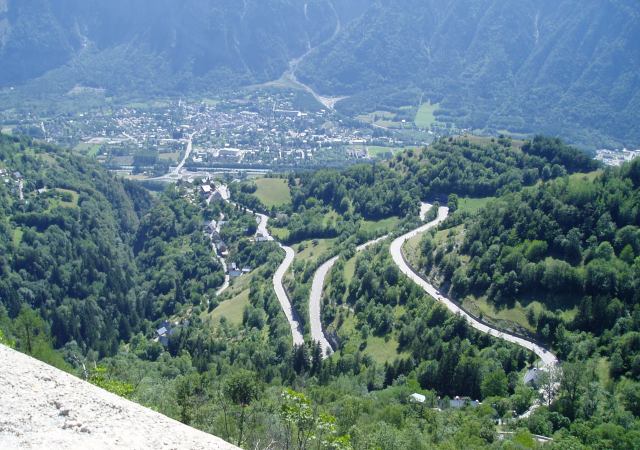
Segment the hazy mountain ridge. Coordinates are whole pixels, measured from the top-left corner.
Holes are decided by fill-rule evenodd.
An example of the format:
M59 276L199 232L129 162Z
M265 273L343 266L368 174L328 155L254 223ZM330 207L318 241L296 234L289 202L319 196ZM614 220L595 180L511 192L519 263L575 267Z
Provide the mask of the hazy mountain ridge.
M614 136L627 144L640 142L637 116L640 80L636 72L640 59L640 27L638 4L630 1L521 1L516 8L512 3L490 0L471 0L446 2L403 0L397 2L380 2L359 19L350 24L333 44L315 53L301 69L300 77L321 91L347 95L394 84L398 89L417 87L434 100L442 103L441 116L462 126L527 131L534 129L579 138L572 128L581 127L582 139L597 135Z
M108 95L140 96L200 94L230 87L259 83L279 78L293 59L318 46L300 65L296 75L322 94L351 96L339 108L348 114L375 110L386 97L428 99L439 103L438 120L461 126L491 131L536 132L561 135L586 146L636 146L640 144L640 74L640 7L635 0L543 1L523 0L516 3L493 0L407 0L370 2L341 0L292 0L244 1L216 0L154 1L6 0L0 8L0 87L21 86L22 97L66 93L78 85L104 89ZM341 27L336 39L330 39L339 17Z
M65 2L46 0L8 1L8 9L0 18L6 24L0 52L0 60L6 69L0 76L0 84L7 86L26 82L53 71L44 81L56 80L61 74L71 82L123 92L142 89L141 81L158 83L158 90L183 89L195 85L203 78L224 84L270 80L279 77L286 68L288 61L330 36L335 25L335 13L326 0L305 3L298 0L267 2L247 0L239 6L237 1L189 0L185 2L137 0L133 2L118 0L110 2L69 0ZM132 67L132 59L143 67Z

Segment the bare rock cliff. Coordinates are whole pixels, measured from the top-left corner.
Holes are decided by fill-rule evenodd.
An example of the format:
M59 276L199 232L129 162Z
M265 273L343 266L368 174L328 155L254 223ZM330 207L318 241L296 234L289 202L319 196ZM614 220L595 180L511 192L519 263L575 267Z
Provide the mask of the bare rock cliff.
M224 450L237 448L223 440L187 426L151 410L117 396L30 357L0 345L0 449L7 450L17 448L42 449L100 449L104 448L151 449L201 449Z

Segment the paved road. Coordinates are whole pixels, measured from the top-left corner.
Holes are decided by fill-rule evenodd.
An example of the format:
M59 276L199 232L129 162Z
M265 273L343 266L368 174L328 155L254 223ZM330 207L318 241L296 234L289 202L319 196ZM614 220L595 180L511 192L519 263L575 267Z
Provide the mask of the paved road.
M279 245L285 252L285 258L274 274L273 281L273 286L280 304L290 326L292 334L293 344L298 346L304 344L304 338L302 332L302 328L298 320L296 319L294 311L283 284L283 278L289 268L293 262L295 254L293 249L279 243ZM247 212L255 214L258 225L257 233L259 233L270 241L276 241L269 232L267 228L269 217L263 214L257 213L247 209ZM228 202L234 204L230 200L230 195L227 187L223 185L217 188L223 199Z
M190 134L187 143L187 145L184 157L176 167L172 169L166 174L161 176L147 179L149 181L172 182L182 179L183 175L182 171L193 149L193 138L199 131L195 131Z
M230 277L228 273L228 267L225 258L218 254L217 249L213 243L212 233L209 237L212 243L213 250L222 266L225 276L225 280L223 284L216 292L216 296L222 295L230 286ZM227 188L225 185L221 185L215 190L220 193L223 200L228 201L229 197L229 193ZM214 194L211 194L206 201L207 205L209 205L214 197ZM224 214L221 212L219 220L224 220ZM218 233L220 230L220 226L218 223L217 228Z
M259 234L266 238L269 241L273 241L275 240L270 234L267 228L268 220L270 219L266 215L258 213L259 214L256 214L258 222L257 234Z
M180 174L181 171L189 157L192 151L193 147L193 138L197 132L194 131L191 135L190 133L187 143L185 154L182 160L174 170L171 174L176 176Z
M218 256L218 260L219 260L223 268L225 276L225 280L223 284L216 292L216 296L220 296L221 295L229 288L230 284L230 277L228 273L228 268L226 262L226 261L222 256ZM215 245L213 251L217 253L217 248L216 250Z
M413 281L420 286L432 297L447 307L452 313L460 315L466 319L470 326L477 330L515 344L534 352L543 362L546 367L551 367L556 365L558 361L556 356L546 350L533 342L508 334L479 322L460 308L451 300L443 295L431 284L427 282L412 270L404 260L402 253L402 247L406 241L438 225L445 220L448 214L448 208L444 207L440 207L438 213L437 219L414 230L394 240L390 248L391 255L394 261L401 271Z
M321 313L322 294L325 278L340 256L336 256L323 263L315 272L312 284L309 300L309 315L311 334L311 338L314 342L318 342L321 347L323 356L328 356L334 351L327 339L322 328Z
M322 351L323 357L329 356L334 350L326 338L325 334L322 327L321 315L322 295L325 280L327 275L340 257L336 256L323 263L316 271L313 280L309 300L309 314L311 333L311 337L313 341L320 343ZM359 252L387 238L387 235L365 243L355 249Z
M283 284L283 277L293 262L295 254L292 248L280 244L280 247L285 251L286 255L284 260L278 268L273 278L273 286L284 313L290 326L293 340L293 344L299 346L304 344L304 338L301 331L301 325L295 318L293 309Z
M295 254L293 249L279 243L280 248L285 251L285 258L274 274L273 281L273 286L278 300L290 326L294 345L304 345L304 339L301 325L297 319L283 283L283 279L286 273L293 262ZM267 226L269 217L263 214L256 214L258 222L258 228L257 232L266 237L270 241L276 241L269 232Z

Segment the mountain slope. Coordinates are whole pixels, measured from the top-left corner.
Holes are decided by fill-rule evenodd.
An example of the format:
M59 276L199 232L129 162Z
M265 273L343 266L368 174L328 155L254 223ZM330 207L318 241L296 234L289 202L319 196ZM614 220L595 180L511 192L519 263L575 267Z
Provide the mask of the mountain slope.
M64 2L45 0L7 1L0 10L0 62L5 69L0 76L0 86L23 83L53 71L43 80L67 89L79 84L120 92L135 90L154 93L197 86L202 89L205 83L213 81L224 84L270 80L279 77L285 69L288 61L329 36L335 26L335 13L327 1L304 2L295 0L265 1L245 0L240 6L236 1L220 0L155 1L145 0L108 2L71 0ZM159 85L154 88L147 85L150 81Z
M145 319L156 320L171 314L184 303L199 303L203 296L214 297L215 290L224 280L222 266L212 257L210 243L200 231L199 209L185 202L170 190L154 202L142 187L116 178L101 167L70 152L27 140L0 134L0 306L0 329L8 318L32 321L31 310L37 311L46 323L33 325L47 341L49 334L56 349L74 341L84 349L94 349L102 355L115 353L120 342L129 340L133 332L144 331ZM14 329L21 350L32 350L31 339L21 335L21 330Z
M636 74L640 61L640 9L635 1L521 1L516 4L492 0L435 1L400 0L392 2L378 2L359 19L350 24L336 41L313 55L301 69L300 77L322 92L374 96L369 90L392 86L398 89L419 88L425 97L441 103L439 119L463 126L521 131L538 131L588 140L592 135L614 136L626 143L640 143L637 111L640 104L640 77Z

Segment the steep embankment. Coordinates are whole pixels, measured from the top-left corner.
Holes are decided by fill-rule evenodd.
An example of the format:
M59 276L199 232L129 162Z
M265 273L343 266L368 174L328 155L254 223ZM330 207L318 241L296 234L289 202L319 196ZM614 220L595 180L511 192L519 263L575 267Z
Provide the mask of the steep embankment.
M191 449L235 449L238 448L216 437L187 426L167 417L110 393L32 358L0 345L0 359L4 368L0 372L0 415L2 419L0 426L0 448L72 448Z

